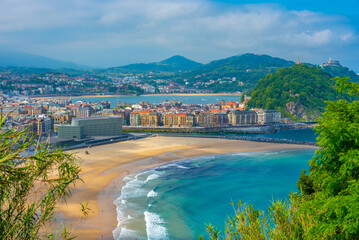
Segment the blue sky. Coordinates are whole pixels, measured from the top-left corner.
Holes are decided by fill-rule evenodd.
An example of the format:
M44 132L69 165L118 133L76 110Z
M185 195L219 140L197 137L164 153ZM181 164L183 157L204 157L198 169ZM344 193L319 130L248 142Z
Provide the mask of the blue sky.
M324 62L330 57L359 72L359 0L339 1L319 1L311 0L276 1L194 0L36 0L0 0L0 49L4 49L31 53L58 59L71 61L84 65L104 67L122 65L137 62L146 62L159 61L174 55L179 54L203 63L218 59L249 52L270 55L295 61L298 55L302 61L316 64Z

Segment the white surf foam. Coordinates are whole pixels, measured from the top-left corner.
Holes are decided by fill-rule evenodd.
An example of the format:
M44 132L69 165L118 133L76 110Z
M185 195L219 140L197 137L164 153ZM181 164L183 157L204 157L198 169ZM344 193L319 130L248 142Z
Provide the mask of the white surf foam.
M167 240L168 238L167 230L165 226L164 227L164 222L160 217L159 215L146 211L144 213L146 223L146 227L147 235L148 240Z
M147 195L148 198L153 197L155 197L159 194L157 193L153 190L151 190Z
M176 166L179 168L188 169L191 167L187 167L180 165Z
M157 174L156 173L149 175L145 181L145 183L149 182L150 181L159 178L157 177L161 177Z
M125 199L130 196L131 197L136 197L145 196L147 195L147 191L141 187L145 184L145 181L135 178L135 179L129 181L123 186L121 190L121 194L119 198L118 199L120 200Z
M185 169L189 169L191 167L187 167L180 164L182 163L171 163L169 164L163 165L156 168L157 169L165 169L169 168L174 167Z

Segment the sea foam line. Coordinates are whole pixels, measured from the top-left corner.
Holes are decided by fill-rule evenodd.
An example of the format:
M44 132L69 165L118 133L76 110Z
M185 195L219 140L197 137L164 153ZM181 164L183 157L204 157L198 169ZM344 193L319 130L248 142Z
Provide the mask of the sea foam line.
M152 180L156 179L160 177L158 174L154 173L154 174L149 175L145 181L145 183L146 183Z
M147 236L148 240L166 240L170 238L168 238L167 229L164 225L165 222L162 220L158 214L153 213L146 211L144 213L146 224L146 228Z

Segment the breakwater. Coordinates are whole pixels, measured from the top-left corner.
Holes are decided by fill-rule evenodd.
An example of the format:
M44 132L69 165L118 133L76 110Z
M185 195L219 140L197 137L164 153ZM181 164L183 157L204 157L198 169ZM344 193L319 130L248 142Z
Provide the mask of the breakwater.
M236 136L216 135L212 135L186 134L157 134L160 136L181 137L185 137L206 138L216 138L220 139L237 140L247 141L262 142L275 143L288 144L309 145L313 146L317 146L317 142L305 141L300 141L291 139L271 138L267 137L247 136Z
M297 123L280 123L264 125L248 125L232 126L210 127L171 127L159 126L155 127L139 126L123 126L123 132L140 132L163 133L233 133L242 134L240 133L247 134L267 134L274 133L279 130L298 129L304 129L313 128L315 123L313 122L308 123L306 122L301 122Z
M291 144L308 145L317 146L317 143L315 142L300 141L289 139L270 138L264 137L260 137L242 136L229 136L225 138L227 139L240 140L248 141L263 142L278 143L287 144Z

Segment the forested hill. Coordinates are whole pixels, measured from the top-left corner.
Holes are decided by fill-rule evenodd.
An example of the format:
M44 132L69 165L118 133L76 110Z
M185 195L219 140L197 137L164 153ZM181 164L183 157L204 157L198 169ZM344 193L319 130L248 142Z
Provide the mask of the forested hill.
M324 66L319 68L328 73L333 77L348 77L354 82L359 82L359 77L355 72L351 70L346 67L340 66Z
M294 62L266 55L247 53L246 54L234 56L227 58L210 62L190 71L178 75L177 78L181 79L185 79L189 82L209 82L210 80L214 80L226 78L236 78L236 81L231 85L233 91L241 91L241 88L233 89L233 87L238 86L239 81L249 88L253 87L261 77L262 79L266 74L274 72L279 68L292 66ZM222 90L230 91L231 87L227 89L219 89ZM216 90L217 85L210 88Z
M330 100L336 100L342 98L350 99L348 95L339 94L335 88L335 81L330 74L323 71L318 68L299 64L289 68L279 69L276 73L268 74L264 78L259 80L253 91L251 93L251 100L247 103L250 108L279 109L285 116L310 120L315 120L324 109L326 105L325 101Z

